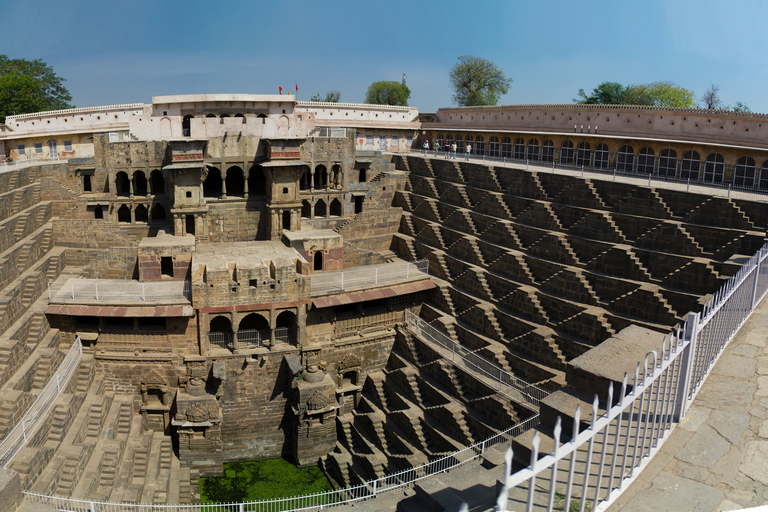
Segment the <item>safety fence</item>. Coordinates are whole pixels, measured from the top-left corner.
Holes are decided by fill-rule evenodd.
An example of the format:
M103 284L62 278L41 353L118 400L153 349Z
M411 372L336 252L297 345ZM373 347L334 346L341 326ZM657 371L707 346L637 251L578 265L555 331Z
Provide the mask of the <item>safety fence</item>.
M191 289L190 282L185 280L151 281L143 282L128 280L71 279L64 281L58 281L48 284L48 298L50 303L100 303L171 302L175 303L191 301Z
M514 399L521 395L527 401L537 406L549 393L507 372L480 355L455 342L451 338L407 309L405 315L405 322L408 330L421 339L438 345L450 351L451 361L462 360L469 369L494 382L498 391ZM518 392L519 393L510 393L510 388Z
M77 337L58 369L14 428L0 443L0 463L3 467L7 467L18 452L35 433L47 414L49 410L57 398L66 387L71 377L77 369L82 353L81 339Z
M316 296L343 292L350 290L398 283L421 277L425 278L428 274L429 262L426 258L418 261L393 263L355 267L344 271L315 273L304 277L310 281L311 296Z
M554 431L552 452L540 458L541 439L537 432L533 437L529 467L514 474L507 468L497 502L497 510L530 510L543 508L552 511L558 501L574 508L598 510L627 485L646 461L656 453L674 425L681 420L718 358L768 290L768 244L751 258L708 302L702 313L690 313L684 323L663 340L659 351L649 352L642 363L638 363L634 377L625 377L618 394L611 386L601 401L595 396L588 428L579 433L580 409L576 410L572 432L564 433L559 419ZM607 406L616 403L598 418L597 411L601 403ZM558 465L561 461L564 467L561 471Z

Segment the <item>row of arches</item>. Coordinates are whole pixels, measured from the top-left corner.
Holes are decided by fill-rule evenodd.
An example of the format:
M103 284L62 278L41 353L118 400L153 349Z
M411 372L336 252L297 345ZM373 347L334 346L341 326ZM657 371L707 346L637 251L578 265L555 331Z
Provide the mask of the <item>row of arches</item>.
M309 190L333 188L341 188L343 181L343 171L341 165L337 164L332 165L330 172L325 165L320 164L315 167L314 171L305 170L300 178L299 185L300 190Z
M165 207L160 204L155 204L150 211L146 206L142 204L137 205L132 208L128 204L123 204L117 210L117 219L119 223L150 222L163 222L167 221L167 215ZM98 204L94 210L94 215L96 219L103 219L105 208Z
M621 145L615 155L611 153L607 144L601 142L592 147L591 142L583 141L576 145L570 139L561 142L557 162L562 165L573 165L605 170L612 169L623 172L629 172L717 184L724 183L726 176L725 159L722 154L715 152L709 153L703 160L699 152L691 149L678 156L678 151L670 147L661 150L658 155L651 146L643 146L637 150L630 144ZM448 135L445 139L449 145L455 142L462 152L467 144L472 145L472 154L485 155L490 157L551 163L555 163L555 145L552 139L545 139L541 142L535 137L531 139L503 137L499 143L499 137L491 136L487 143L482 135L473 136L469 134L464 138L460 135ZM758 171L755 159L746 154L738 159L733 171L733 183L734 187L768 189L768 160L764 161ZM443 134L438 134L439 144Z
M210 344L230 349L259 347L260 346L271 346L277 343L287 343L293 345L297 345L297 318L295 313L291 311L282 311L276 316L274 326L270 326L270 322L263 314L254 312L246 315L237 323L236 330L228 316L218 315L210 319L208 337Z
M216 167L208 165L207 168L207 175L203 183L203 197L218 198L223 196L232 197L263 196L267 194L267 181L266 176L262 168L258 166L251 167L247 175L243 171L241 167L236 165L228 168L224 177L222 177L221 171Z
M127 172L121 171L116 174L115 181L115 192L117 196L122 196L126 197L136 195L140 196L153 195L164 195L166 190L165 181L162 171L158 169L151 171L149 181L144 171L138 170L134 171L130 179Z
M314 202L314 205L307 200L302 200L302 205L301 214L302 218L321 218L331 216L341 217L343 213L343 208L341 202L338 198L333 198L328 206L324 199L319 199Z

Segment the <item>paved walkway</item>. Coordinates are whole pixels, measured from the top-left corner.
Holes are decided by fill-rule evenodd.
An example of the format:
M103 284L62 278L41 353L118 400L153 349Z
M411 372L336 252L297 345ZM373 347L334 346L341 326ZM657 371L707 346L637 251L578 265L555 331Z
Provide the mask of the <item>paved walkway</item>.
M683 420L672 433L660 450L639 476L608 510L614 512L661 510L678 511L715 511L736 510L768 504L768 299L763 299L716 364Z

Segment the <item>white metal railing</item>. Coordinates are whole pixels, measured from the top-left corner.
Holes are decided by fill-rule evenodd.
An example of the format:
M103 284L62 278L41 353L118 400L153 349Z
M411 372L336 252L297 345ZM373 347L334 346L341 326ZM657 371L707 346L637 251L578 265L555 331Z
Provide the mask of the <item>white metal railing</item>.
M316 127L308 133L308 137L331 138L346 138L347 134L347 128L327 127Z
M48 284L48 298L50 303L111 303L156 302L189 302L191 298L190 282L185 280L154 281L142 282L130 280L69 279L65 281L58 281Z
M77 368L82 354L81 340L78 336L57 370L19 422L14 428L0 443L0 463L3 467L7 467L18 452L34 434L46 416L48 411L67 384Z
M496 383L498 391L514 399L519 395L516 393L508 394L508 388L512 388L520 393L525 400L537 406L550 393L507 372L478 354L455 342L448 336L426 322L407 309L405 315L406 326L410 332L424 340L438 345L450 351L452 362L458 357L472 370Z
M545 508L551 512L556 493L564 497L565 505L575 500L582 511L588 502L594 511L602 509L629 483L642 465L657 452L676 422L681 420L716 361L768 290L768 244L759 250L708 302L702 313L690 313L682 326L670 333L660 346L660 352L652 351L637 365L630 392L626 374L614 406L597 418L598 396L594 397L592 417L589 428L579 433L580 411L577 407L571 439L561 444L562 429L559 418L554 431L554 450L549 454L539 459L540 438L534 434L529 467L512 475L508 466L497 504L498 510ZM605 404L614 403L614 389L610 386ZM561 471L557 466L562 460L567 468ZM507 457L511 459L512 451L510 446Z
M84 512L121 512L162 511L171 510L181 512L204 512L236 511L265 512L315 510L367 500L384 493L406 488L421 480L443 473L480 458L488 450L500 444L508 442L514 437L537 425L539 420L538 414L480 442L417 467L404 470L353 486L321 493L292 497L239 503L217 504L182 504L166 505L104 502L84 500L24 492L27 501L50 505L58 510Z
M324 272L311 274L304 277L310 281L310 290L311 296L316 296L343 292L348 290L385 285L405 281L416 278L426 278L428 274L429 262L426 258L417 261L355 267L347 270L335 272Z

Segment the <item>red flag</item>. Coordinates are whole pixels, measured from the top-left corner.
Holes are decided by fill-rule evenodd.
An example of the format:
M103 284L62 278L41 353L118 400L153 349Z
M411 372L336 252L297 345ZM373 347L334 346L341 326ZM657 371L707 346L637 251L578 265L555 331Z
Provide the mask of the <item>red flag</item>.
M298 91L298 86L296 81L296 84L295 89L297 93Z
M279 86L279 93L281 96L282 92L282 88L283 87Z

